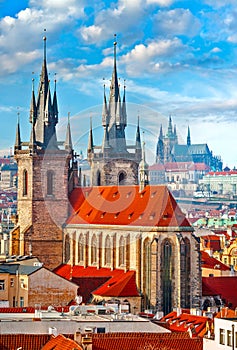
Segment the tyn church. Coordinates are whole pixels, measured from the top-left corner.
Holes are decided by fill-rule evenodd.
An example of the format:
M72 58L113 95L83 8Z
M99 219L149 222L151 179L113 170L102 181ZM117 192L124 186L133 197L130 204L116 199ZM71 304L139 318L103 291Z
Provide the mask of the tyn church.
M149 186L144 150L141 146L139 122L133 145L127 145L125 132L127 121L125 89L121 100L117 75L116 52L116 42L114 42L114 63L108 103L104 92L102 116L102 124L104 131L102 146L94 145L92 123L89 130L88 158L91 168L91 187L82 187L74 154L69 120L64 142L57 141L56 126L58 122L58 101L57 103L56 81L52 98L51 94L46 59L46 38L44 38L44 50L43 61L37 96L35 94L33 82L30 112L31 133L29 143L21 140L19 121L17 126L14 156L18 164L18 221L11 234L10 255L36 255L46 266L62 274L63 268L70 272L64 277L73 280L80 278L80 284L91 287L90 294L96 301L111 299L127 300L139 310L150 308L167 313L175 307L199 307L201 295L201 274L199 252L199 244L191 226L166 186ZM113 283L109 283L104 287L108 276L114 276ZM98 281L103 275L103 285L99 286ZM88 284L88 279L94 280L92 284Z

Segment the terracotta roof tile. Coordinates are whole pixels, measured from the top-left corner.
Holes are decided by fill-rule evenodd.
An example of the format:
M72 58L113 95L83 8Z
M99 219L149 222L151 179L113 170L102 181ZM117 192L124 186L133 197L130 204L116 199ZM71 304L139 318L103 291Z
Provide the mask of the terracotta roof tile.
M121 350L142 350L146 348L149 349L155 348L156 349L179 350L202 350L203 346L203 342L202 338L190 338L188 334L182 333L144 333L115 333L97 334L93 334L93 350Z
M83 288L78 291L83 298L83 302L86 302L88 299L88 295L92 294L104 296L114 296L118 297L139 296L138 289L137 291L135 276L136 272L132 271L124 272L124 270L118 269L112 270L108 268L103 268L97 269L97 267L89 267L85 268L81 266L62 265L54 270L55 273L69 280L70 278L77 283L79 277L81 282L79 285L86 285L86 296L83 292ZM96 280L96 283L88 283L91 279Z
M73 191L70 198L71 204L74 211L68 220L67 224L94 224L147 226L176 227L188 227L192 229L190 224L181 210L171 193L166 186L148 186L141 192L139 192L139 186L101 186L88 189L78 188Z
M210 256L207 252L203 251L201 251L201 259L202 267L204 268L215 269L223 271L230 271L230 267L224 264L220 261L216 259L215 258Z
M50 339L50 335L44 334L36 334L38 335L30 334L1 334L0 337L0 349L5 350L11 350L19 348L21 348L25 350L41 350L43 345Z
M52 336L52 337L42 348L42 350L83 350L83 348L76 342L75 341L60 334L61 335L55 336L57 337Z
M209 318L204 316L193 315L189 313L183 312L180 314L178 316L176 311L173 311L167 315L162 318L161 321L166 322L166 323L168 327L165 328L167 328L173 332L182 332L189 333L191 330L193 338L194 337L198 337L202 336L206 334L206 329L207 321L210 327L213 321Z
M203 296L218 296L218 295L223 299L224 299L227 305L231 303L233 308L237 308L237 296L236 292L237 288L237 277L235 276L223 276L219 277L203 277L202 280L202 292Z

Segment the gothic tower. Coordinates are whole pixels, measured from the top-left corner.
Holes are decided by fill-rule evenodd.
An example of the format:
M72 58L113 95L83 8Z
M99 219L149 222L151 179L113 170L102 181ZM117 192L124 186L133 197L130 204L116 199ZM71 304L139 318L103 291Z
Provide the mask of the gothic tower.
M167 133L165 136L163 135L162 126L161 126L157 144L156 155L156 163L160 163L163 164L168 162L172 162L174 161L172 153L173 148L177 143L178 145L178 139L176 129L176 125L172 126L172 119L170 115L169 120Z
M138 184L138 167L141 160L142 153L141 146L139 122L137 128L135 144L129 147L126 142L125 129L127 125L126 98L124 85L123 97L122 102L120 96L120 90L117 73L116 50L117 43L115 39L114 46L114 64L110 89L109 103L107 103L106 95L104 86L104 97L102 115L102 124L104 131L102 146L94 146L93 137L92 122L90 128L88 146L88 158L91 168L91 185L102 185L106 186L113 185L127 185Z
M71 138L70 125L68 121L67 133L65 142L57 142L56 126L58 122L58 109L56 87L56 79L53 98L51 98L50 86L47 69L46 58L46 37L44 37L44 55L38 90L37 98L35 97L34 84L34 78L33 83L30 110L31 136L29 142L21 142L19 120L17 126L14 156L18 165L18 204L17 215L18 219L17 224L11 233L10 254L15 255L34 255L49 268L54 268L63 262L63 237L62 226L65 222L68 216L68 195L70 190L74 188L73 179L75 163L72 164L73 160L73 154Z

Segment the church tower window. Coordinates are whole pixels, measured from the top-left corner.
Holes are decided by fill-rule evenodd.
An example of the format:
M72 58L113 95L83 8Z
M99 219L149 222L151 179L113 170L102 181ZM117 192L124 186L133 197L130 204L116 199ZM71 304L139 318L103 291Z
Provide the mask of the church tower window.
M95 264L97 261L97 240L95 235L93 235L91 242L91 264Z
M125 240L123 236L122 236L119 241L119 266L124 265L125 263Z
M121 185L125 185L126 177L126 173L125 172L121 172L120 174L119 172L118 180L118 184Z
M101 186L101 174L99 170L97 173L97 181L96 182L97 186Z
M161 281L162 279L163 300L163 308L164 314L168 314L172 309L172 247L171 243L167 240L164 242L163 249L163 253L162 276Z
M111 247L111 240L109 236L107 236L105 242L105 265L111 265L112 256Z
M188 308L190 307L190 292L191 294L190 287L190 274L191 270L190 261L190 244L189 240L186 238L180 242L180 260L181 280L181 307Z
M28 174L27 170L24 170L23 173L23 196L27 196L28 192Z
M47 195L53 195L53 181L54 175L53 171L49 170L48 172L47 170Z
M79 238L78 245L78 262L83 262L84 260L84 238L82 234L81 234Z

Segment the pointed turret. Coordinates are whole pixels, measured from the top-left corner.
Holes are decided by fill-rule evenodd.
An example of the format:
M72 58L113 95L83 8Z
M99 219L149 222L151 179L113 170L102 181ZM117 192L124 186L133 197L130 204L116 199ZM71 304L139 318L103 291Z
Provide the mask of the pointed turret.
M30 109L30 124L31 122L34 126L37 116L37 111L35 98L34 87L34 77L32 80L32 93Z
M54 82L55 82L54 94L53 99L53 115L55 124L59 123L58 122L58 105L57 100L56 85L56 78Z
M160 163L163 164L164 162L164 141L162 125L160 127L160 131L157 144L156 153L156 163Z
M102 147L102 151L104 152L104 156L107 156L106 149L107 151L110 147L109 142L109 138L108 127L105 127L104 130L104 135Z
M21 142L20 129L19 118L19 114L18 112L17 123L16 132L15 145L14 147L15 151L17 150L21 150Z
M72 152L73 147L72 142L71 132L70 123L70 111L68 114L68 121L66 135L65 144L64 142L65 150L67 150L69 153Z
M103 127L107 127L109 124L109 114L107 104L107 102L105 90L105 83L104 86L104 99L103 103L102 116L102 125Z
M90 117L90 128L88 142L88 146L87 151L88 161L90 162L92 154L94 153L94 145L93 138L92 123L92 117Z
M139 165L139 181L140 193L149 183L149 167L146 161L145 156L145 142L143 142L142 153L142 159Z
M50 87L48 87L47 99L46 100L45 110L44 114L45 116L44 120L47 126L52 120L52 111L53 113L51 99Z
M55 127L58 121L58 113L57 102L56 89L55 91L53 103L52 102L49 83L46 60L46 37L43 38L44 44L44 48L43 61L40 78L37 100L37 103L35 103L34 92L33 88L32 96L30 118L31 123L33 123L35 136L35 142L39 149L44 149L48 148L53 149L58 149L58 147Z
M118 103L120 99L119 92L119 87L117 74L116 55L116 48L117 44L116 40L116 36L115 34L114 49L114 64L111 82L110 91L109 107L110 121L110 128L117 122L116 117L117 113L117 109Z
M188 125L188 129L187 140L187 146L190 146L191 144L191 142L190 129Z
M140 160L142 156L141 141L140 129L139 116L138 117L137 122L136 139L135 148L136 156L139 162L139 160Z
M125 93L126 89L125 80L124 81L124 92L123 96L122 109L122 120L121 120L124 126L126 127L127 125L127 119L126 104L126 98Z
M167 135L168 137L172 137L173 133L172 123L172 119L170 115L169 118L168 131Z

